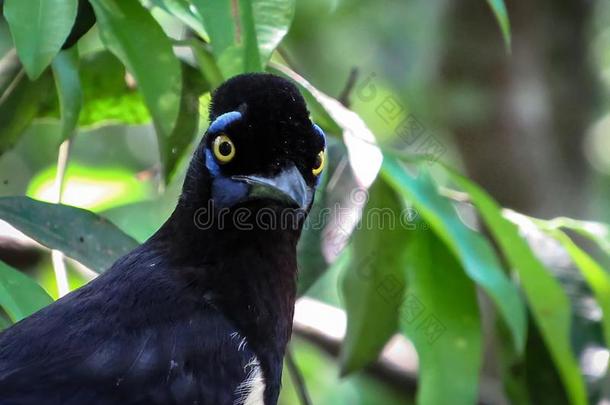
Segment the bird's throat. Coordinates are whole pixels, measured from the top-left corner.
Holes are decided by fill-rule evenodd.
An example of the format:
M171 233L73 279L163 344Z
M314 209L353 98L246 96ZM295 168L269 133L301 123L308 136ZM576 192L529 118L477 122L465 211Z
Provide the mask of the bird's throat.
M297 264L296 247L301 229L264 229L255 226L242 229L232 227L200 229L190 219L194 214L175 213L160 232L166 244L171 244L172 248L165 250L172 252L176 270L195 293L205 297L232 321L260 358L263 369L271 361L281 361L287 343L291 335L296 291Z

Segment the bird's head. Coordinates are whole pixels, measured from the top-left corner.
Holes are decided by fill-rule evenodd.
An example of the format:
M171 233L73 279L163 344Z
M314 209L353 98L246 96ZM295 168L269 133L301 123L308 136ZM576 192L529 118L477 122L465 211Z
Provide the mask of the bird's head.
M191 172L203 170L204 176L189 173L192 179L206 179L201 197L213 203L215 208L230 209L245 206L257 207L292 208L309 211L314 197L314 192L324 168L326 139L323 131L311 121L305 102L295 85L285 79L269 74L258 73L236 76L223 84L213 93L210 111L210 124L191 165Z

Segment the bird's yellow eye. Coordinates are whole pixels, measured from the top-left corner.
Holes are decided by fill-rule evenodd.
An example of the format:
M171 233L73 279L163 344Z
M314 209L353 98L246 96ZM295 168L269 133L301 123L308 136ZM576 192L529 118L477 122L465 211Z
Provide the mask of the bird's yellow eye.
M318 176L323 170L324 169L326 156L325 155L325 151L323 150L324 151L320 151L316 157L316 159L314 165L312 169L312 174L313 172L314 176Z
M222 164L230 162L234 158L236 151L235 146L231 140L227 135L221 134L214 139L213 144L213 152L217 160Z

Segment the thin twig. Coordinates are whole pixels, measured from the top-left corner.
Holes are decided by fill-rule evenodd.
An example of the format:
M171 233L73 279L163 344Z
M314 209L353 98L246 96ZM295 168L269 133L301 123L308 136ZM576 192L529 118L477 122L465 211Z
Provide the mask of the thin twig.
M380 358L364 368L364 371L370 376L394 388L398 391L411 396L415 396L418 386L418 379L416 374L400 369L394 364L384 359ZM293 337L297 336L307 341L331 356L338 359L340 354L340 348L343 342L335 337L325 334L321 331L306 327L295 323L293 330ZM502 395L501 391L497 390L497 385L494 379L487 377L482 377L482 388L477 405L485 405L496 404Z
M72 145L72 139L67 139L61 143L58 153L57 169L55 181L55 189L56 193L55 197L57 203L61 203L63 199L64 186L65 182L65 177Z
M283 46L281 46L277 48L277 52L285 62L288 66L292 67L296 66L294 61L287 51Z
M441 195L455 202L462 203L472 203L471 199L468 193L463 192L446 187L440 186L438 190Z
M21 67L15 48L11 48L0 60L0 76L4 76L9 74L12 69L16 70Z
M359 72L357 67L353 67L351 69L345 86L338 98L338 101L344 106L349 108L350 104L350 98L358 78Z
M71 139L67 139L60 145L58 154L57 171L55 181L56 202L61 203L63 196L65 178L71 147ZM58 290L58 294L60 297L66 295L70 291L65 263L65 258L63 252L56 250L52 250L52 262Z
M15 89L23 78L25 74L25 70L22 68L19 72L11 82L4 92L0 97L0 104L3 104L10 95Z
M65 263L65 258L63 252L59 250L51 250L52 265L54 270L55 277L58 291L58 296L62 297L70 292L69 284L67 274Z
M286 354L286 361L287 367L299 398L301 405L312 405L312 404L303 376L300 371L294 357L292 350L288 346Z

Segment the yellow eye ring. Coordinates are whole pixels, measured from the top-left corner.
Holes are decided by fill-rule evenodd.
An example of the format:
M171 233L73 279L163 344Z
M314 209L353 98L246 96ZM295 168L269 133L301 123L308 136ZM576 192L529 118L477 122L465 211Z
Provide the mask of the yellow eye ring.
M313 169L312 167L312 172L314 176L318 176L323 170L325 166L326 155L324 150L320 151L316 157L316 159Z
M213 144L213 151L214 155L218 161L222 164L228 163L234 158L236 151L235 146L231 140L227 135L221 134L214 139Z

